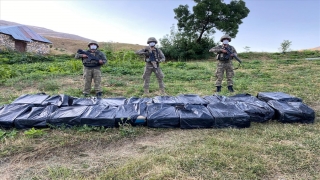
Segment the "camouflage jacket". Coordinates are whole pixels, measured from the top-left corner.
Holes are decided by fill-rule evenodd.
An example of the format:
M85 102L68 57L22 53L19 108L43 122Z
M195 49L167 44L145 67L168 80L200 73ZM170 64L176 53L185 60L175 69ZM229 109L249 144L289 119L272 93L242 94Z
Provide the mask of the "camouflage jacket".
M145 56L145 60L146 62L150 62L149 56L151 52L152 53L153 53L155 57L155 60L158 62L163 62L165 61L165 57L162 51L160 50L162 49L154 48L154 50L150 50L152 49L148 46L136 52L136 54L143 55Z
M86 50L85 52L89 53L96 57L98 57L96 58L103 61L103 64L98 64L100 63L96 60L90 60L90 58L89 57L85 58L82 57L82 54L80 54L76 53L75 58L78 59L82 59L82 62L85 67L98 67L102 66L102 65L107 63L107 59L105 54L102 52L98 50L94 51L96 52L91 52L91 50Z
M217 55L216 59L221 61L225 61L232 60L233 58L231 55L228 60L224 60L226 59L224 58L227 54L226 53L222 53L222 50L226 48L222 45L217 45L219 46L214 47L209 50L209 52L213 52L217 53ZM237 52L235 48L233 46L229 45L228 46L228 47L235 56L237 56Z

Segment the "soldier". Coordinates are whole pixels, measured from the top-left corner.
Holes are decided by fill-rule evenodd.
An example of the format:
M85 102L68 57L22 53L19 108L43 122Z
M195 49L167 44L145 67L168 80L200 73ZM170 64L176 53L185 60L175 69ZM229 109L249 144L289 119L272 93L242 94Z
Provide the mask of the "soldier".
M84 79L85 81L83 93L84 96L87 97L89 96L91 90L91 86L92 78L94 81L94 89L96 93L97 98L101 98L102 94L101 83L101 69L100 71L101 66L107 63L107 59L105 54L102 52L98 50L99 46L97 42L93 41L93 42L88 43L89 50L83 51L78 50L78 51L75 56L76 59L82 59L82 61L84 68Z
M217 46L210 49L209 52L213 52L217 53L217 57L218 63L216 73L216 77L217 79L215 84L216 88L216 92L221 92L221 87L224 74L224 71L226 71L226 75L228 88L229 92L234 92L233 87L233 81L232 79L234 75L232 60L234 56L237 56L237 52L233 46L229 45L229 42L231 42L231 37L228 35L223 35L220 40L223 44ZM229 56L228 56L226 48L228 48L232 53L234 53Z
M136 52L136 54L143 55L145 56L145 67L143 77L142 75L144 82L144 95L148 95L149 93L149 89L150 77L152 73L153 72L154 72L158 81L160 90L162 95L165 95L165 86L163 82L164 75L161 69L160 68L159 63L165 61L165 57L163 53L160 49L159 49L154 46L158 43L157 41L154 37L150 37L147 41L148 46Z

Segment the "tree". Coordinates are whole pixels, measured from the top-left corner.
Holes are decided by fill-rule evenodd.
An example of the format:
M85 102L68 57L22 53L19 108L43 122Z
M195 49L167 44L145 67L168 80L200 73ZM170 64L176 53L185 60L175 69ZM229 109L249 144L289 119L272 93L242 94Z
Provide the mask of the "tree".
M290 47L292 42L288 40L284 40L281 44L280 51L281 49L282 53L284 53L288 51Z
M202 38L201 43L197 43L183 33L179 31L176 30L175 25L172 25L170 32L171 33L164 36L164 37L159 39L160 45L161 43L161 48L167 59L176 59L180 60L193 59L204 59L208 58L211 54L207 51L212 47L213 47L217 45L213 40L213 38L206 35Z
M194 0L197 4L193 8L193 13L189 11L189 5L180 5L179 7L174 9L175 17L178 21L178 29L184 33L191 39L195 39L197 43L201 43L201 39L206 35L209 36L215 33L216 30L219 30L228 34L232 37L235 37L238 31L238 28L241 23L243 18L247 17L250 11L245 5L245 2L241 0L233 0L228 4L223 3L223 0Z

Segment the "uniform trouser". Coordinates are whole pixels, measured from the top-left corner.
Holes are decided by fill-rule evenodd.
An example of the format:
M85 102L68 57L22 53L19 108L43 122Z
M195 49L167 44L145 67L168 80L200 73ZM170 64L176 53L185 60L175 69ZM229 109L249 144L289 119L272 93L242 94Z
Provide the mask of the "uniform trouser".
M165 88L165 86L163 82L164 75L162 71L158 65L157 71L155 68L153 68L152 64L147 62L145 67L143 76L142 77L144 81L144 89L149 89L150 79L152 72L154 72L158 81L159 85L160 90L161 88Z
M96 93L101 92L102 92L101 87L101 72L100 67L91 68L87 67L84 67L84 81L85 79L84 89L83 93L88 94L90 94L91 88L92 78L94 81L94 89Z
M216 73L216 78L215 86L221 86L222 84L223 77L224 75L224 71L226 71L227 84L228 86L232 86L233 85L233 81L232 79L234 75L234 73L232 61L219 61L217 66Z

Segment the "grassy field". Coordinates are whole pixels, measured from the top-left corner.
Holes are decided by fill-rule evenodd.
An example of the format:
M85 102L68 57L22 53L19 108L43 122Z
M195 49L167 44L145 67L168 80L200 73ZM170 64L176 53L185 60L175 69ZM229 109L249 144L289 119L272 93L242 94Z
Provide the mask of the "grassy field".
M305 103L316 111L316 119L314 124L284 124L273 120L266 123L252 123L251 128L241 129L196 129L192 130L170 129L155 129L143 127L124 126L112 129L85 127L19 130L11 129L0 129L0 179L191 179L320 179L320 140L319 136L320 122L320 60L306 61L301 54L295 55L291 54L270 56L265 54L244 54L239 55L244 62L243 66L235 71L234 85L235 93L228 93L224 82L221 94L227 96L243 93L248 93L255 96L259 92L283 92L303 99ZM67 56L60 59L56 58L53 62L42 62L21 64L1 65L1 87L0 104L8 104L22 94L44 92L51 95L60 94L65 94L73 96L81 96L83 84L81 63ZM216 66L216 62L212 60L182 62L166 61L161 67L165 75L166 90L169 95L187 94L210 95L214 94L214 73ZM103 74L102 81L104 97L125 96L123 97L142 96L142 76L144 63L130 51L111 54L109 64L102 68ZM156 79L153 74L151 88L151 97L159 95ZM238 62L233 62L236 67Z

